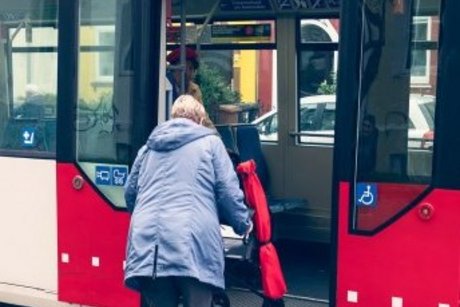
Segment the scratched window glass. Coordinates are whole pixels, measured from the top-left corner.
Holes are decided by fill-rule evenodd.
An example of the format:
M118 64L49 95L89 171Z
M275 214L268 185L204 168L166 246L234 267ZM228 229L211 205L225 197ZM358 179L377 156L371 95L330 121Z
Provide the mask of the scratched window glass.
M77 120L75 125L77 146L76 151L77 160L80 167L101 193L116 207L124 207L123 189L128 173L128 162L131 146L131 126L132 84L134 76L131 59L131 41L132 35L130 2L126 1L122 4L115 0L82 0L80 4L80 37L78 102L77 107Z

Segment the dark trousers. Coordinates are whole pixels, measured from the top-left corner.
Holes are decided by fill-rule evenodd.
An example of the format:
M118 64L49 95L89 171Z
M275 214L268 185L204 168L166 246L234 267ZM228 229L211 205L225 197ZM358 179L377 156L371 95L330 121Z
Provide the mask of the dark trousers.
M187 277L160 277L158 278L149 280L144 283L141 291L145 305L149 307L177 307L180 301L181 301L184 307L207 307L211 305L214 289L212 286L201 282L196 279Z

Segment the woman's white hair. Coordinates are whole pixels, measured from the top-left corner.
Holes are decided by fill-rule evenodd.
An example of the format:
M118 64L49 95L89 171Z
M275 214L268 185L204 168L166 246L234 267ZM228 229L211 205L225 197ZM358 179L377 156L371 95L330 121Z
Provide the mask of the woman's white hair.
M206 112L203 105L192 96L190 95L180 95L175 101L172 107L171 116L173 118L186 118L191 120L198 124L202 124L203 121L206 117Z

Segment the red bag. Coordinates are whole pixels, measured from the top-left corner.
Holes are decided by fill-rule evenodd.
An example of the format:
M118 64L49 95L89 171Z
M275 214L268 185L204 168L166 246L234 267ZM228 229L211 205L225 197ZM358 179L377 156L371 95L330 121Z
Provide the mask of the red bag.
M255 171L256 167L254 160L251 160L241 163L237 167L237 173L241 176L247 204L255 211L253 217L255 229L255 236L259 243L259 256L263 291L266 297L274 300L281 299L287 291L287 288L276 249L271 242L271 223L267 200L265 193L258 177Z

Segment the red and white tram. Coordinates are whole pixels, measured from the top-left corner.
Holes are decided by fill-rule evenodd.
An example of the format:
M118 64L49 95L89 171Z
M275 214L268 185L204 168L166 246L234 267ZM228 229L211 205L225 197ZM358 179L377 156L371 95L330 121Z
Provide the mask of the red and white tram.
M166 54L174 48L186 45L197 48L202 63L197 80L203 91L205 105L217 125L236 127L238 122L253 123L259 130L260 144L267 167L267 194L278 199L304 201L273 211L273 221L289 291L285 300L286 306L326 305L336 306L457 307L460 299L460 207L460 140L458 136L460 111L456 81L460 66L460 37L457 32L460 2L453 0L298 0L292 1L270 0L244 1L222 0L177 1L115 0L5 0L0 2L0 252L0 302L25 306L139 306L140 297L123 286L124 253L129 216L125 209L122 186L137 151L157 123L166 120L169 107ZM330 259L321 274L309 274L310 259L321 249L320 259ZM232 306L254 304L231 299Z

